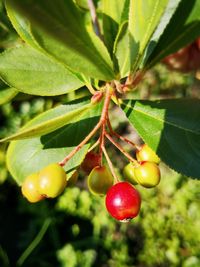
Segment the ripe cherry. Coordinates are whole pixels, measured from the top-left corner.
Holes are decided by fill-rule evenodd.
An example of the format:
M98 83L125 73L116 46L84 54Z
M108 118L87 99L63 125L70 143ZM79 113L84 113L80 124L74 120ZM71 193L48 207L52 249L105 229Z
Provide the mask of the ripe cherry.
M39 201L45 198L45 197L40 194L38 190L38 173L35 173L28 176L27 176L22 185L21 190L23 195L29 202L34 203Z
M139 193L130 183L126 182L119 182L114 185L108 190L105 201L106 207L111 216L120 221L128 221L137 216L140 210L141 202L141 198Z
M88 178L88 187L92 194L104 195L113 184L113 177L109 170L108 170L106 166L96 166L91 172Z
M58 196L64 189L67 183L66 176L66 174L63 168L57 163L52 163L54 164L51 164L46 167L39 172L39 184L38 189L40 194L44 195L47 197L53 198Z
M160 161L160 159L152 149L146 144L145 144L138 150L137 150L136 154L137 160L141 162L143 161L147 161L154 162L158 164Z
M125 166L123 170L123 175L125 179L126 180L135 185L138 183L135 177L134 170L135 167L131 162Z
M160 180L160 170L157 164L153 162L143 161L145 162L141 162L139 166L135 167L134 172L136 178L139 184L147 188L155 187L155 186L159 184Z
M91 151L87 153L83 162L81 165L81 169L87 174L89 174L92 170L93 169L97 166L100 166L100 155L94 152Z

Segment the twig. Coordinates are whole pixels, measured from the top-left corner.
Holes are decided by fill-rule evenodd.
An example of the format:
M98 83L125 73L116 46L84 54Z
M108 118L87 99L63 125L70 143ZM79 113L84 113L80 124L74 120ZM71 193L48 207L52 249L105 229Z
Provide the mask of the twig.
M111 172L113 177L114 177L114 179L115 183L119 182L119 180L115 173L113 165L110 159L104 146L102 148L104 154L109 166Z
M95 6L92 0L88 0L87 3L88 1L88 5L90 12L93 24L93 25L96 35L100 37L101 40L102 38L102 34L101 36L100 28L96 12Z
M59 163L60 166L64 166L80 149L89 141L101 126L102 124L100 120L93 129L80 144L73 149L64 159L60 162Z
M105 135L109 141L121 151L121 153L123 153L133 164L137 166L138 164L137 160L132 157L131 156L131 155L124 150L123 147L122 147L116 142L115 141L106 131Z
M107 123L108 127L110 131L110 134L115 136L125 142L133 146L134 148L138 149L141 147L137 145L131 141L127 138L124 137L120 135L116 132L114 131L110 122L110 120L108 116Z
M110 102L111 98L113 92L110 87L107 86L106 91L105 99L103 108L101 116L99 121L90 133L86 136L84 140L69 153L64 159L60 162L59 163L60 166L64 166L81 148L90 140L99 129L101 126L106 124L107 119L107 115ZM102 146L101 142L100 145L101 146Z

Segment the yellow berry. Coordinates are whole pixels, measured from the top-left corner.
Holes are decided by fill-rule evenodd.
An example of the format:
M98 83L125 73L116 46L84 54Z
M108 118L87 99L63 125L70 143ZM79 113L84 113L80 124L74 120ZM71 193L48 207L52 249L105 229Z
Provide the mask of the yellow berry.
M144 144L136 153L137 160L141 162L143 161L147 161L154 162L158 164L160 161L160 159L154 151L146 144Z
M63 168L57 163L52 163L54 164L51 164L46 167L39 172L39 190L40 194L47 196L45 197L54 198L58 196L58 195L62 193L67 183L66 176L66 174Z
M22 185L21 190L23 195L29 202L34 203L39 201L45 198L45 197L40 194L38 188L38 182L39 182L38 178L38 173L34 173L34 174L29 175L24 181Z

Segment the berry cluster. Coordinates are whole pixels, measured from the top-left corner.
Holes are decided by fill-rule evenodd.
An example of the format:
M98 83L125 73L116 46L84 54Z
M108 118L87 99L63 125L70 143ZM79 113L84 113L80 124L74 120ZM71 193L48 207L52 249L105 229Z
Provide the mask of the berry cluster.
M54 198L58 196L58 195L62 193L67 183L66 176L66 174L63 168L57 163L53 163L36 173L29 175L24 181L21 188L23 196L26 197L29 202L34 203L39 201L45 198Z
M160 171L158 165L160 160L153 150L145 144L139 147L131 141L115 132L112 127L109 118L108 110L110 101L112 97L116 97L115 90L108 85L105 92L98 92L93 96L91 100L94 104L104 99L104 104L101 116L99 121L93 129L78 146L76 146L60 163L53 163L36 173L32 174L27 177L22 185L22 194L31 202L37 202L45 198L53 198L62 193L67 184L76 182L78 174L76 170L67 182L66 174L63 167L75 154L84 145L100 130L100 134L99 138L96 142L90 149L80 167L80 168L87 176L87 182L89 191L96 195L105 196L105 204L108 211L111 216L120 221L128 221L137 216L140 210L141 202L141 197L134 185L138 184L144 187L149 188L154 187L160 183ZM116 175L111 161L107 153L105 146L105 139L109 140L130 162L123 170L124 181L120 181ZM119 139L136 148L136 158L133 158L115 139ZM103 162L103 154L108 164L107 166ZM97 152L94 152L98 146Z
M98 154L93 152L89 152L86 156L84 161L81 167L85 172L88 176L88 187L91 193L98 195L106 195L105 203L107 209L111 216L118 220L123 221L128 221L133 218L137 216L140 210L141 202L141 198L139 193L134 186L134 185L138 184L144 186L142 187L150 188L154 187L159 184L160 180L160 171L158 165L160 161L159 157L155 153L150 147L145 144L136 151L137 162L131 162L127 165L125 167L123 171L123 176L126 181L120 182L119 181L114 184L114 180L112 174L106 166L100 166L100 158Z
M129 163L124 169L123 172L125 179L129 180L131 183L136 184L142 185L144 187L149 188L154 187L159 184L160 180L160 170L158 166L158 164L160 161L159 157L158 157L152 149L145 144L138 150L137 149L136 155L138 162L138 164Z

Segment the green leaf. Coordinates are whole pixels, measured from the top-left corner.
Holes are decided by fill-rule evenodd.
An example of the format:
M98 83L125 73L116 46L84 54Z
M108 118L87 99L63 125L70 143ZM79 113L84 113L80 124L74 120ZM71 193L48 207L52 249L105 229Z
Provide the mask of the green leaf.
M166 7L169 0L130 0L129 26L130 38L130 49L128 52L130 51L131 63L131 70L134 71L136 70L143 56L144 51L149 41L157 26Z
M124 23L124 21L128 21L128 12L129 4L130 0L103 0L102 2L103 8L102 13L103 11L103 23L104 39L107 46L112 55L114 42L120 25Z
M5 2L6 6L6 10L9 18L12 23L13 26L22 39L32 46L33 47L39 49L39 47L37 43L32 35L30 28L30 24L29 21L24 18L21 14L16 12L12 7L12 4L10 7L9 2L10 1L6 2L8 1Z
M176 10L179 4L182 0L169 0L168 4L164 13L157 27L146 48L145 53L142 64L141 63L140 68L144 68L146 62L156 46L162 34L170 21Z
M199 166L200 158L200 99L174 99L172 100L142 101L126 100L122 106L126 115L130 122L135 128L146 144L147 143L159 156L162 160L175 170L189 176L196 178L200 178L200 170Z
M8 102L15 97L18 93L18 91L14 88L6 88L4 89L0 89L0 105L4 104Z
M125 22L120 27L117 35L115 40L114 47L114 53L118 63L120 75L120 78L123 78L129 74L131 62L130 61L130 52L129 39L128 24L129 23Z
M114 78L113 65L106 48L101 40L96 36L94 32L89 32L86 26L83 14L76 6L72 0L64 0L52 1L50 2L46 0L7 0L6 3L10 10L26 20L30 26L31 32L38 45L48 53L55 57L59 61L63 63L73 71L85 74L87 76L103 80L110 80ZM29 37L25 41L32 45L33 44ZM12 21L13 25L16 21Z
M38 95L43 95L47 96L58 95L67 93L83 86L83 82L78 79L73 73L49 57L38 51L28 46L24 46L19 47L10 49L0 54L0 78L4 81L10 86L15 88L21 92L29 94Z
M179 49L185 46L190 43L198 37L200 36L200 1L196 0L190 1L182 0L179 5L169 24L167 26L164 32L156 45L156 47L146 63L147 68L151 67L156 63L168 55L175 52Z
M12 135L1 140L0 139L0 143L9 141L35 137L43 135L51 132L62 127L67 124L76 122L78 120L94 105L89 101L83 101L83 102L72 104L61 105L55 108L49 110L37 116L29 122L15 134Z
M102 104L94 105L88 110L87 114L85 113L80 120L74 123L70 123L63 127L55 131L43 136L31 139L15 141L12 141L9 146L7 153L7 163L8 169L13 177L20 186L27 175L38 171L46 166L51 163L55 162L59 162L83 140L93 128L98 121L102 110ZM72 157L64 167L65 170L68 174L69 178L74 171L80 165L84 158L90 144L88 143Z

